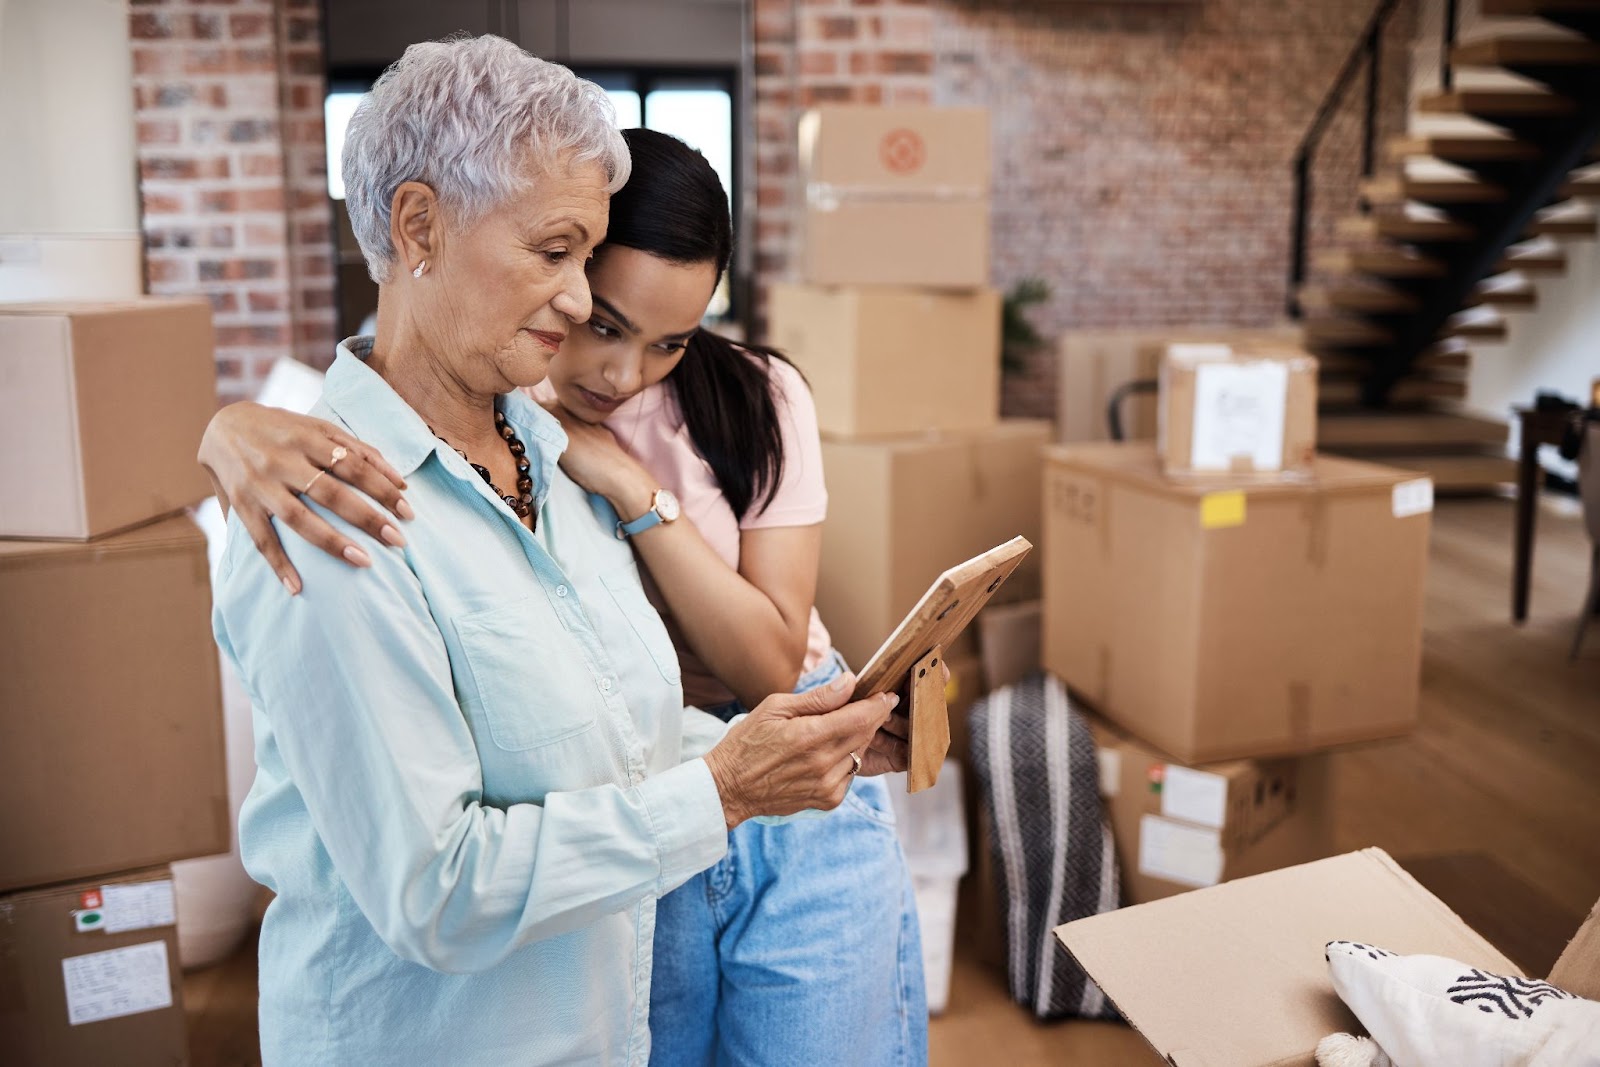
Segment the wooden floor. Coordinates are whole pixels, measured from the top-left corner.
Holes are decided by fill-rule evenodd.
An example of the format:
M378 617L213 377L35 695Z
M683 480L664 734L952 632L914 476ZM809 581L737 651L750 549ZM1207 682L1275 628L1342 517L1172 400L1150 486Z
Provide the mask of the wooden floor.
M1502 500L1441 501L1436 514L1427 614L1421 726L1413 737L1339 752L1334 761L1340 848L1383 846L1530 973L1543 974L1600 891L1600 620L1579 662L1568 664L1566 653L1587 576L1588 545L1577 517L1548 508L1540 516L1531 617L1520 629L1508 622L1512 507ZM1001 978L958 951L949 1011L930 1025L931 1062L936 1067L1077 1063L1108 1067L1160 1063L1133 1032L1115 1024L1037 1024L1007 999ZM194 1067L255 1065L253 945L236 958L184 981Z

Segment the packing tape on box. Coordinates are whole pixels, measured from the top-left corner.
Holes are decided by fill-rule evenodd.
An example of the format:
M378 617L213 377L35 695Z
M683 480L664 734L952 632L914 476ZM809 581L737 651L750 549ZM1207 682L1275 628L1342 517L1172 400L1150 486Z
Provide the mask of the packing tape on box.
M988 199L988 190L967 186L923 186L910 189L899 186L844 185L822 182L811 182L806 184L806 200L809 207L818 211L829 212L837 210L846 203L922 200L975 202Z

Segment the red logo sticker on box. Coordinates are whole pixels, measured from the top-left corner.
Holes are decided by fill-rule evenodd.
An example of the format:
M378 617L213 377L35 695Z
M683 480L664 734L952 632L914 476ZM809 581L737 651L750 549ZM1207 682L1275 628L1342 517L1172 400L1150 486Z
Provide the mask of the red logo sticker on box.
M84 910L100 909L103 905L102 892L98 889L92 889L81 892L79 900L80 908Z
M884 135L880 145L880 156L885 167L892 172L904 174L919 170L925 161L926 151L923 139L916 131L905 128L897 128Z

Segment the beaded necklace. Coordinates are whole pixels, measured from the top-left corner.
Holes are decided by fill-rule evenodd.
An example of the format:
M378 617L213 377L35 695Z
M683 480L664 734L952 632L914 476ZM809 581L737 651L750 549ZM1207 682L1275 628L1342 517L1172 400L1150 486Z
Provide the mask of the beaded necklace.
M526 455L526 449L501 411L495 411L495 425L503 440L505 440L517 466L518 478L515 495L507 494L496 485L488 468L472 461L464 451L456 447L435 432L435 436L448 445L467 462L521 520L534 516L534 525L537 520L533 510L532 480L529 473L531 464Z

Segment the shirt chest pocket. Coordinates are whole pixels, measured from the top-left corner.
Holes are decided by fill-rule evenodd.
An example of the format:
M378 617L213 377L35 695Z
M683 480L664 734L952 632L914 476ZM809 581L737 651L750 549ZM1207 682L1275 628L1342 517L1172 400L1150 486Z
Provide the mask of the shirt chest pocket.
M525 751L569 739L594 728L602 712L601 701L582 652L540 602L533 597L456 617L453 624L478 693L477 703L495 745L505 751Z

